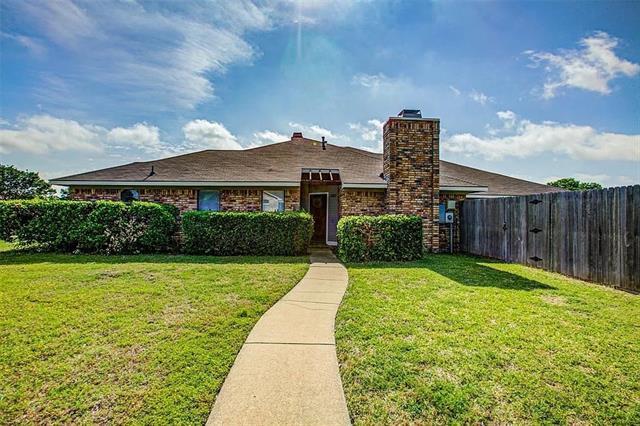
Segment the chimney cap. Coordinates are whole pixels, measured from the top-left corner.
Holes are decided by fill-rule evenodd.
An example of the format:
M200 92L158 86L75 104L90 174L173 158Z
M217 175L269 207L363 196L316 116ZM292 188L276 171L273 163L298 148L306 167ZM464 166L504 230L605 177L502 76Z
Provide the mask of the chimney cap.
M303 138L302 132L293 132L292 139L295 138Z
M422 118L421 111L422 110L416 109L403 109L398 115L399 117L408 118Z

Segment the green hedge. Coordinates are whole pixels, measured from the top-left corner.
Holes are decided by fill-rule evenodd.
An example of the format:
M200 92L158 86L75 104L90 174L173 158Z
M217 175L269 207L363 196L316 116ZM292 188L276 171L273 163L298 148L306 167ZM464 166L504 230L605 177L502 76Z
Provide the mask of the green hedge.
M110 253L148 253L166 251L174 247L174 236L177 229L177 221L178 209L172 206L142 202L126 203L106 201L91 202L56 200L14 200L0 202L0 239L9 240L16 240L21 244L38 244L48 249L71 252L76 251Z
M383 261L402 261L419 259L423 256L422 235L422 220L419 216L396 215L382 215L380 216L349 216L341 218L338 224L337 236L338 240L338 255L343 261L350 262Z
M182 219L182 236L184 252L192 254L231 255L294 255L307 253L313 230L313 218L306 212L287 212L281 213L259 212L220 212L190 211L183 214Z

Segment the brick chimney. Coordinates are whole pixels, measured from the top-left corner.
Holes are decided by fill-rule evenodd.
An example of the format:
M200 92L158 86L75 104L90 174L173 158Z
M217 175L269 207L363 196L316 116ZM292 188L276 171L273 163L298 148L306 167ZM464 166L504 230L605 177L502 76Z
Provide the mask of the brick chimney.
M439 119L431 118L422 118L420 110L405 110L401 111L397 117L390 117L383 126L383 175L388 184L385 202L387 211L392 214L409 214L422 216L423 221L423 243L426 250L437 251L439 246L438 206L439 198Z

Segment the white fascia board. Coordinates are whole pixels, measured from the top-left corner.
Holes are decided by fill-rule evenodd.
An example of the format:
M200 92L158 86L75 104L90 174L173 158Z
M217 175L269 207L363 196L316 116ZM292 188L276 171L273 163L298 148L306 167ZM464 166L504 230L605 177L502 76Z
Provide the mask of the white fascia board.
M465 198L472 199L480 199L499 198L513 197L516 195L505 195L485 194L480 193L476 194L468 194Z
M342 187L348 189L386 189L388 184L384 183L344 183L343 182Z
M147 187L151 186L158 187L299 187L301 182L282 181L284 182L270 181L114 181L80 180L54 180L49 181L51 184L65 186L105 186L128 187Z
M486 192L488 191L488 187L469 186L441 186L439 191L446 192L474 192L472 193L479 192Z

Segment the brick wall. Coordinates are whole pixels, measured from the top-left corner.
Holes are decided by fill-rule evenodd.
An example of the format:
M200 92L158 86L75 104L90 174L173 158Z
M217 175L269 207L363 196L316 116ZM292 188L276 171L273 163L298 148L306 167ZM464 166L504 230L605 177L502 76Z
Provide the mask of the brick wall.
M155 202L174 205L179 208L181 212L197 209L197 190L186 188L144 188L139 190L141 201Z
M423 244L427 250L438 251L440 247L439 240L438 208L439 194L439 119L411 119L400 117L390 117L383 127L383 173L388 185L386 193L385 205L388 212L394 214L414 214L423 217Z
M285 211L295 211L300 210L300 199L301 195L299 187L295 188L285 189Z
M91 188L69 187L69 198L73 200L86 201L95 201L99 200L116 201L120 201L120 195L121 189L107 188Z
M460 244L460 226L459 217L461 202L465 199L465 195L463 194L440 193L439 199L441 203L445 203L445 209L447 201L456 201L454 212L453 235L453 251L458 253ZM450 233L450 225L445 223L439 223L439 242L441 251L449 251L450 249L449 243Z
M190 188L144 188L138 189L141 201L156 202L175 205L183 212L197 209L198 190ZM226 211L261 211L262 189L221 189L220 194L220 209ZM70 198L74 200L95 201L99 200L120 201L121 188L102 188L70 187ZM295 188L285 189L285 210L290 211L300 209L300 188Z
M339 194L339 206L340 216L357 215L379 215L385 213L385 191L357 190L342 189Z
M220 191L220 209L223 211L261 211L261 190L255 189L226 189Z
M143 188L138 190L141 201L155 202L176 205L182 212L197 209L197 190L186 188ZM100 188L70 187L70 198L74 200L95 201L99 200L120 201L121 188Z

